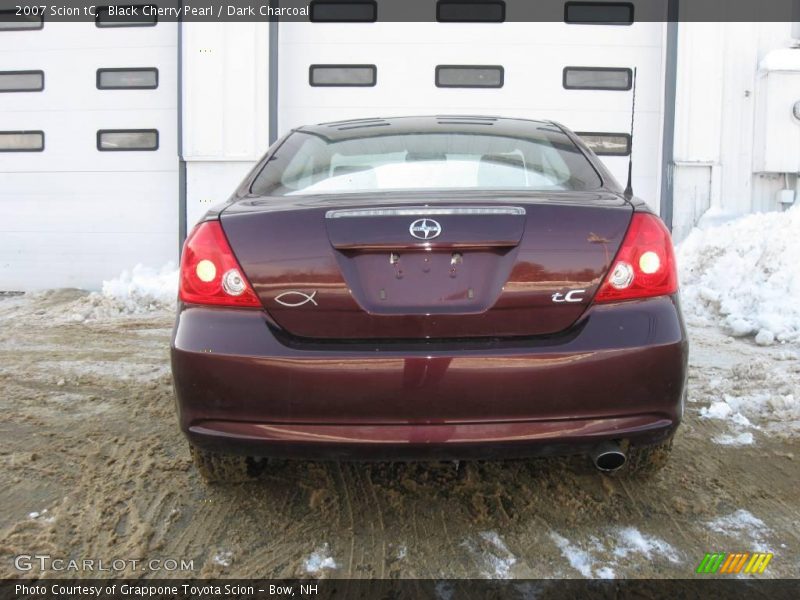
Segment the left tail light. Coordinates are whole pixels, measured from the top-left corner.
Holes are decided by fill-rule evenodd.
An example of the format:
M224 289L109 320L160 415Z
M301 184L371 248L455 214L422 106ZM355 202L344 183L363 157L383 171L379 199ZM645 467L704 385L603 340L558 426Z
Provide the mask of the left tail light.
M231 306L236 307L260 307L261 303L249 283L235 257L219 222L215 220L201 223L195 227L186 240L181 258L179 296L181 301L193 304Z

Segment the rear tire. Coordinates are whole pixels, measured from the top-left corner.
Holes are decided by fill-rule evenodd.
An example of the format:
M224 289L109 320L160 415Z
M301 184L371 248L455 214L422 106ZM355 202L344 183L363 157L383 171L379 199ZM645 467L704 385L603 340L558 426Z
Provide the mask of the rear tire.
M259 465L252 457L217 453L190 445L190 451L195 467L203 479L208 483L238 483L252 481L257 478L260 471Z
M665 467L668 462L672 451L673 443L673 438L671 435L667 440L659 444L647 446L632 446L628 448L628 454L626 464L619 472L620 475L632 477L648 477L653 475Z

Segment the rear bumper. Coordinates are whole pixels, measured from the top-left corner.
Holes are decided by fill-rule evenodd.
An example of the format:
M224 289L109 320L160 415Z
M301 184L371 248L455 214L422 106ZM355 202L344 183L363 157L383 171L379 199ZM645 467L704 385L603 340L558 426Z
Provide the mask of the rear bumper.
M688 348L679 309L673 298L653 299L592 307L571 331L554 338L484 341L372 344L309 343L280 339L266 324L265 314L255 311L185 307L179 313L172 345L172 361L180 426L192 444L216 450L256 455L342 459L490 458L582 452L608 439L627 440L636 445L659 443L673 433L682 416Z
M665 439L673 433L676 425L672 420L644 415L614 419L581 419L503 423L388 425L318 425L247 423L228 421L205 421L189 427L188 438L193 444L218 451L252 455L294 458L359 459L365 460L482 459L523 457L536 455L585 453L603 440L618 439L641 445L656 443Z

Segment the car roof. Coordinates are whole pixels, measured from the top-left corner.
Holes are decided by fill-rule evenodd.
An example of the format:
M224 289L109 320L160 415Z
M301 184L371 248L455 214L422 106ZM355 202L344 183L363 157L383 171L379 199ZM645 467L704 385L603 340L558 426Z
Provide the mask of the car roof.
M435 115L427 116L383 117L365 118L330 122L304 126L293 130L319 136L330 142L369 137L426 133L469 133L515 137L541 137L543 132L554 134L565 134L560 126L551 121L544 121L492 116L460 115Z

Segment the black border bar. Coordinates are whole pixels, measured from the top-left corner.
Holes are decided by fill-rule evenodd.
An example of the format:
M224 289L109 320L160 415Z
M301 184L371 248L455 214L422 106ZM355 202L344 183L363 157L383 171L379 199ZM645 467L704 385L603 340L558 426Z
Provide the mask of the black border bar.
M221 579L192 580L184 579L76 579L0 580L0 600L20 600L34 598L42 600L84 599L107 600L170 598L174 600L225 600L232 598L243 600L264 600L278 598L329 600L367 600L390 599L437 600L442 598L469 599L537 598L537 600L598 598L620 600L631 598L654 600L661 599L700 599L717 598L729 600L749 599L780 600L797 598L798 581L753 578L735 579L713 576L697 576L691 579L654 580L650 579L618 580L557 579L553 580L397 579L354 580L342 579L275 579L271 580ZM293 595L287 594L286 589L294 590ZM26 590L21 592L18 586L25 586ZM274 593L278 587L284 593Z
M235 21L265 22L276 19L291 22L313 22L320 27L346 22L358 27L368 27L375 22L435 22L442 16L440 2L446 2L447 23L440 23L442 27L464 25L492 28L501 27L504 22L557 22L573 27L587 28L626 25L617 21L603 21L601 6L632 6L633 25L640 22L790 22L800 20L800 0L693 0L680 3L677 13L668 11L668 3L663 0L527 0L439 0L264 0L157 0L135 5L140 7L157 8L159 12L148 25L165 22L188 21L212 22ZM89 0L58 0L51 4L36 0L0 0L0 21L27 19L43 16L44 22L95 21L97 7ZM590 11L593 22L565 22L568 5L586 8L597 4L599 11ZM478 6L488 4L502 6L502 21L496 16L501 13L496 10L491 19L479 20ZM119 16L116 26L142 25L142 20L150 19L153 15ZM107 2L107 6L133 6L132 0L123 0L116 4ZM8 31L0 28L0 36ZM337 18L337 10L341 12L341 18ZM45 14L37 15L43 8Z

